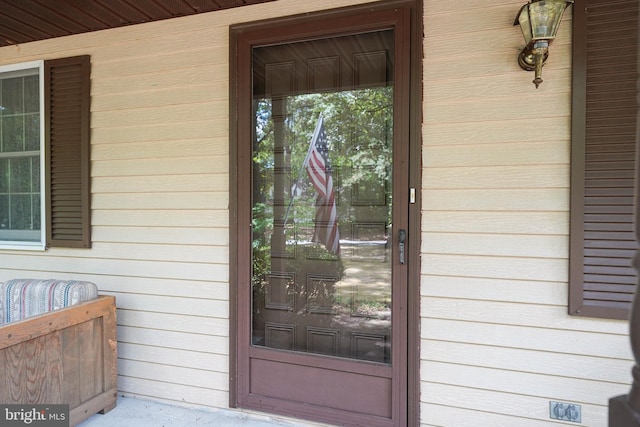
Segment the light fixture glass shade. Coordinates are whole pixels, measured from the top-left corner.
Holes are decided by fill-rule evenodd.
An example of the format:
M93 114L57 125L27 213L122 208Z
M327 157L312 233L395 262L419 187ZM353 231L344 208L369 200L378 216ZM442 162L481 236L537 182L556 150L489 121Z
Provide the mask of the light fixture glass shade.
M545 39L549 40L555 38L561 20L565 9L570 3L565 0L540 0L529 3L529 17L531 25L532 39Z
M528 46L532 41L545 40L553 40L556 35L565 9L574 2L571 0L532 0L521 8L513 25L520 25L525 41Z
M533 36L531 28L531 25L529 17L529 4L526 4L521 8L515 23L513 24L515 25L519 24L523 34L524 39L527 44L529 43Z

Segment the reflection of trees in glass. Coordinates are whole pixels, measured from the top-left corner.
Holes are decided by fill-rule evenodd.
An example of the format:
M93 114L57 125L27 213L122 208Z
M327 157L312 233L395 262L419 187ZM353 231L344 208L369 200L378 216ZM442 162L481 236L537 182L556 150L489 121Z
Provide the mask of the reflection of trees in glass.
M329 147L329 154L338 204L338 218L353 220L355 209L351 199L352 188L366 189L366 194L378 191L383 205L387 204L386 221L390 224L390 193L390 166L392 159L392 86L360 90L291 96L284 99L286 113L282 130L276 133L271 99L260 99L255 102L255 131L253 153L253 213L252 217L254 285L258 285L264 275L270 271L270 247L274 224L274 199L283 204L279 212L285 212L290 208L285 228L286 232L287 250L291 251L296 244L309 243L312 237L316 194L302 167L319 115L323 114ZM365 206L361 202L357 207L359 216L367 215L366 211L381 208ZM276 174L284 174L284 188L274 188ZM324 249L319 246L313 250L317 256L322 256ZM341 230L341 237L350 238L348 230ZM284 221L286 215L282 213L275 221ZM275 134L282 135L283 141L275 141ZM279 151L280 157L277 161L273 151Z
M349 351L351 333L356 332L382 340L380 346L388 346L391 323L391 268L386 241L391 225L391 188L393 87L376 88L329 93L308 94L270 99L259 99L254 102L254 135L252 157L252 325L253 343L279 347L277 342L269 340L267 324L295 324L300 326L339 331L343 356L354 357ZM323 244L313 243L316 193L303 166L319 115L323 116L334 183L341 240L341 255L337 256L326 250ZM325 350L309 349L307 338L300 337L296 349L323 353ZM289 348L288 340L281 348ZM386 350L381 349L382 361Z
M318 264L314 259L336 259L323 246L310 243L313 233L315 210L315 191L302 167L319 115L323 114L338 205L338 219L341 225L341 237L348 239L359 239L350 234L350 222L365 222L374 218L378 221L386 221L387 226L391 225L391 207L392 117L393 91L391 87L286 97L286 116L281 130L276 132L273 117L273 103L269 98L255 101L255 131L253 153L253 207L252 218L253 290L256 297L264 292L268 275L272 269L272 236L274 232L274 214L276 221L284 221L285 213L291 206L285 227L286 252L292 258L287 270L306 274L318 268L327 269L328 265ZM389 302L387 294L373 298L369 295L364 298L385 308ZM274 188L276 174L284 174L285 188ZM313 260L300 258L300 245L304 245L308 254L313 253ZM335 273L341 275L345 266L341 260L336 260ZM326 291L325 299L332 297L335 290L332 284ZM279 146L280 158L276 161L275 148ZM283 205L274 211L275 200ZM282 135L283 141L275 141L276 134ZM275 227L276 232L282 232L282 228ZM263 300L263 295L253 301Z

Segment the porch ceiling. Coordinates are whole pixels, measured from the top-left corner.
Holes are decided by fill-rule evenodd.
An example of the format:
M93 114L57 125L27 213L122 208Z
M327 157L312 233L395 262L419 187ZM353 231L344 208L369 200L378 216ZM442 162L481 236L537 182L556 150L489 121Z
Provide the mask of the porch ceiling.
M19 0L0 0L0 47L65 36L184 16L273 1L274 0Z

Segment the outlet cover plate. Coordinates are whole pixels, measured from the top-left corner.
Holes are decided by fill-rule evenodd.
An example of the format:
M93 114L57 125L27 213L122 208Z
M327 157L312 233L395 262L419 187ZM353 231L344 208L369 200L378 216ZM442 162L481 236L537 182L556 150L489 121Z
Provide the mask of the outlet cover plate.
M581 406L576 404L562 402L550 401L549 406L550 418L560 420L573 422L580 423L582 422L581 411Z

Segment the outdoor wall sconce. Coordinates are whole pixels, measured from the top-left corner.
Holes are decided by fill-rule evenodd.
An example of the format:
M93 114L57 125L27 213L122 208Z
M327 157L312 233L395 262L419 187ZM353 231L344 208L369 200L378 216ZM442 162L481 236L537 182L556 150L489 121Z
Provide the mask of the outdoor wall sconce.
M573 0L532 0L521 8L514 22L514 26L519 24L523 33L526 45L519 55L518 62L521 68L528 71L535 71L535 77L533 82L537 88L543 81L541 77L542 67L546 61L548 56L548 48L550 44L556 36L559 25L565 10L569 5L573 3Z

